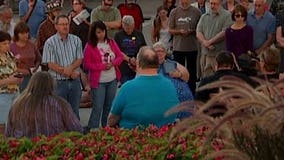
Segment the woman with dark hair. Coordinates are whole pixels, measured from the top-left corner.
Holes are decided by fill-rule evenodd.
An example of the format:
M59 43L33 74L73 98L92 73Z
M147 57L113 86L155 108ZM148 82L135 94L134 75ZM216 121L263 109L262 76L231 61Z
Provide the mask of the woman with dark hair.
M92 101L94 102L92 110L88 124L88 128L100 128L100 122L102 127L106 127L107 119L111 106L112 102L115 96L117 88L117 83L121 77L119 66L123 60L123 55L118 46L114 40L108 38L106 25L101 21L94 21L91 26L89 36L89 40L86 45L84 52L84 56L83 63L86 70L87 68L89 75L88 74L89 79L91 88Z
M90 8L86 7L86 1L84 0L73 0L71 1L72 5L72 10L69 14L70 22L70 33L71 33L78 36L81 39L82 43L82 47L84 48L87 42L88 38L88 33L90 25L90 16L89 16L85 19L76 18L77 15L79 14L90 15L92 10Z
M165 5L168 10L167 16L169 17L170 13L172 10L172 9L176 8L176 0L164 0L163 3L164 7Z
M236 57L237 58L242 54L246 54L250 51L253 51L253 31L252 27L246 24L247 15L247 11L246 8L241 5L236 5L232 13L231 17L234 22L230 27L226 29L225 34L225 36L226 50L233 53Z
M39 135L43 135L48 136L60 133L66 131L75 131L82 132L82 128L78 119L72 110L69 103L62 98L54 94L55 85L55 81L52 77L48 72L36 72L32 77L27 87L16 99L10 111L7 125L6 136L19 138L24 137L32 138Z
M15 27L14 32L14 36L13 41L10 46L12 52L15 56L17 63L18 71L24 74L24 79L20 86L20 93L24 90L28 83L32 73L34 73L38 68L41 62L41 56L39 51L36 47L34 43L32 43L29 39L29 33L30 29L26 23L21 21Z
M157 8L157 15L153 23L152 34L152 43L155 43L159 41L165 44L168 50L171 46L171 34L169 33L168 16L167 18L168 9L165 7L167 6L161 6Z
M11 39L10 35L6 32L0 31L0 124L6 123L8 115L12 102L16 96L16 94L18 91L18 84L20 84L22 80L22 78L20 78L16 72L17 68L15 59L13 55L10 51L10 43Z

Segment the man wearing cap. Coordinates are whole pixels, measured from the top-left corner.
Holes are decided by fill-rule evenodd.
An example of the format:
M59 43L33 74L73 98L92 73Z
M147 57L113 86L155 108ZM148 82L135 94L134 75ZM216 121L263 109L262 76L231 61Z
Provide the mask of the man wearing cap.
M62 7L59 1L55 0L52 0L46 3L46 5L47 17L45 21L40 24L38 32L37 42L37 46L41 54L42 54L43 50L44 44L46 40L57 32L54 25L54 20L56 16L60 15Z
M113 38L115 34L121 26L121 15L118 9L117 8L112 6L113 4L113 0L102 0L102 5L99 6L93 9L91 13L91 23L99 20L103 21L107 27L108 31L108 36L111 38Z
M122 20L122 28L124 29L116 33L114 38L117 43L122 51L124 52L124 60L121 65L120 68L122 75L121 82L122 84L126 82L128 80L130 80L134 78L136 74L135 69L136 64L136 60L135 58L138 52L141 47L146 45L145 39L143 33L139 31L134 29L135 28L135 24L134 19L131 15L125 15Z
M4 31L10 34L11 38L12 36L13 38L14 32L15 23L12 21L13 13L11 8L5 5L1 5L3 6L0 6L0 30Z
M19 3L19 15L22 21L26 22L30 28L30 35L32 40L34 40L36 39L39 26L44 19L46 18L45 9L45 2L44 2L41 0L21 0Z

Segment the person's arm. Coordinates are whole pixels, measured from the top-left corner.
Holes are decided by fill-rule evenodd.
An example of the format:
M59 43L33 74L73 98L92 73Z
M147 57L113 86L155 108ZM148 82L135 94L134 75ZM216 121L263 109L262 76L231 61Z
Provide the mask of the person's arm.
M11 75L8 77L4 79L1 79L0 82L0 86L3 86L11 84L20 84L22 82L23 78L18 78L13 75L15 74Z
M255 52L258 54L259 54L263 51L265 50L273 44L275 38L274 34L268 34L267 39L258 49L257 48Z
M208 45L208 46L213 45L216 43L220 42L220 41L224 40L225 36L225 31L221 30L223 31L221 31L218 33L213 37L207 41Z
M180 79L181 79L186 82L189 80L190 75L187 69L188 68L186 68L182 65L178 63L177 64L177 69L180 73L181 71L181 74Z
M104 22L107 27L107 28L112 29L119 29L121 26L121 15L118 9L116 8L114 8L115 12L115 20L113 21L105 22L104 20Z
M105 20L104 23L107 27L107 28L112 29L117 29L121 27L121 19L114 21L106 22Z
M157 42L158 40L158 38L155 33L155 26L154 25L156 24L154 24L151 29L151 40L153 44Z
M280 27L277 27L276 34L276 39L279 47L284 47L284 38L282 32L282 26L278 26Z
M120 116L112 114L111 112L108 117L107 124L107 126L114 127L118 125L120 120Z

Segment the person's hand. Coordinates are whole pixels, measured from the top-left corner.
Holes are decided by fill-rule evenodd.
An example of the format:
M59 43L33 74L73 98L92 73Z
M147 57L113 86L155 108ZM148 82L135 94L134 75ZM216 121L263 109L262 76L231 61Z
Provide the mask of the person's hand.
M212 45L211 45L207 47L209 50L214 50L216 48Z
M108 70L112 68L110 67L113 67L113 64L111 63L107 63L106 65L106 69L104 70Z
M204 40L202 43L203 46L209 48L209 46L212 46L209 40Z
M80 76L80 72L78 71L73 71L70 76L72 79L76 79Z
M130 57L129 64L132 66L136 66L136 59L137 58L133 57L131 59Z
M180 71L176 70L169 72L169 76L173 78L181 78L182 77L182 73Z
M189 32L189 31L182 29L180 29L180 34L183 36L188 36Z
M76 13L73 11L72 10L69 14L69 19L70 19L76 16Z
M62 72L63 76L68 77L70 77L73 71L71 67L67 66L69 67L64 67L63 74Z
M14 73L14 74L10 76L7 78L8 84L21 84L23 80L23 77L16 77L17 74L20 74L18 73Z

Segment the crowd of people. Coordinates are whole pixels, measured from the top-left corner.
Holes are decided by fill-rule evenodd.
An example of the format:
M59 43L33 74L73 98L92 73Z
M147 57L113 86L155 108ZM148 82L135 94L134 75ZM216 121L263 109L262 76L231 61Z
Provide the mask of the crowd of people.
M101 5L89 9L85 0L70 0L72 8L67 15L62 14L62 0L19 0L19 11L20 21L16 23L12 20L13 12L11 8L5 4L0 5L0 123L6 124L6 136L21 137L33 137L39 134L50 135L66 131L73 131L86 132L92 129L109 126L131 129L140 126L157 125L158 127L176 122L192 114L186 111L164 117L166 111L184 101L193 100L208 101L219 89L196 91L196 88L217 80L226 75L232 75L238 77L253 87L259 85L248 76L255 76L267 80L272 80L281 78L284 67L284 36L282 27L284 23L284 13L282 3L277 4L274 0L270 3L265 0L255 0L251 3L247 0L198 0L194 2L187 0L165 0L157 9L156 15L153 21L150 35L153 46L147 45L142 29L143 15L141 8L135 1L127 0L117 7L113 6L113 0L101 0ZM83 127L80 123L79 109L81 101L86 99L85 95L89 97L92 107L88 125Z

